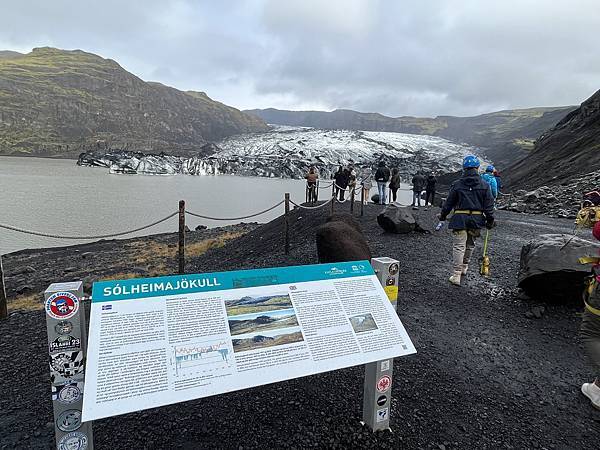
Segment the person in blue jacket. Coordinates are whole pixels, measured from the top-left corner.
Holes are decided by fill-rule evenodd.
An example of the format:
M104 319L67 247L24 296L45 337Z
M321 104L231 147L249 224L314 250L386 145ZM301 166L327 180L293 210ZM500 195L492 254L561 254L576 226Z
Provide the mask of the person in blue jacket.
M498 193L498 187L496 178L494 175L494 168L491 164L486 167L485 173L481 175L482 178L490 187L494 200L496 200Z
M475 240L480 234L480 229L484 227L491 229L494 225L494 200L490 187L480 176L478 172L480 163L477 157L470 155L463 159L463 173L460 179L452 184L448 197L444 203L439 217L441 222L445 221L449 214L453 211L449 226L453 235L453 272L449 280L453 285L460 285L461 276L466 275L469 262L475 246Z

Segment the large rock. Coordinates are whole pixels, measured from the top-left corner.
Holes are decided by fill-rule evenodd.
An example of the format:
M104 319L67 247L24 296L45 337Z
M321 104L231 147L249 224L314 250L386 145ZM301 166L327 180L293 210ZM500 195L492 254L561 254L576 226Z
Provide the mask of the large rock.
M317 250L319 262L324 263L363 260L371 260L371 253L369 247L361 231L360 226L351 216L345 215L336 215L328 220L331 220L317 228L316 237Z
M410 209L403 207L399 207L394 204L391 204L386 207L382 213L377 216L377 222L386 232L403 234L413 232L417 227L417 223Z
M545 234L523 246L521 253L518 284L531 298L541 298L545 300L576 300L581 298L584 279L590 272L590 266L579 263L579 257L600 255L600 244L566 234Z

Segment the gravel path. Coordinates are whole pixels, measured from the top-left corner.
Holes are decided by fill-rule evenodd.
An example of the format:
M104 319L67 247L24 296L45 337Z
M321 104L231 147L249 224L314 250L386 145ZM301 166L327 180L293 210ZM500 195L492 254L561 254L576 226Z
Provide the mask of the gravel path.
M202 449L223 448L430 448L437 449L534 448L597 449L600 441L600 416L579 393L580 384L590 378L577 337L580 305L545 304L546 312L541 319L526 319L525 314L536 302L519 300L515 284L521 245L541 233L571 231L571 221L501 212L491 243L492 276L485 281L474 270L459 289L448 284L450 265L450 236L447 230L431 234L389 235L382 233L374 219L380 207L370 206L360 220L374 256L391 256L401 261L399 314L417 348L419 354L396 360L391 414L393 431L373 434L360 427L363 367L352 368L103 420L93 424L97 449L160 448ZM0 352L0 374L5 393L0 399L0 448L52 448L50 385L47 366L43 312L15 313L0 324L4 352ZM326 216L320 212L295 212L291 217L292 245L290 256L283 255L282 223L280 218L190 262L188 271L211 271L315 263L314 229ZM434 211L418 211L422 227L433 228Z

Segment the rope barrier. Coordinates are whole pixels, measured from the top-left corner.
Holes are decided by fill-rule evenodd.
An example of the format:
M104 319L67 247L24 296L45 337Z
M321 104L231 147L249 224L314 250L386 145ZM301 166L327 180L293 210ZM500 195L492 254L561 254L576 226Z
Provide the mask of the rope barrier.
M327 185L323 186L321 186L319 184L319 189L327 189L331 187L334 183L332 182Z
M335 197L331 197L330 199L320 205L311 207L309 206L305 206L298 204L295 202L291 200L290 201L291 204L302 209L318 209L323 207L329 204L334 198Z
M129 234L149 228L159 224L178 214L178 212L174 212L164 218L147 225L131 230L117 233L93 236L67 236L45 233L38 232L20 228L0 223L0 228L2 228L18 232L37 236L61 239L78 240L90 240L101 239Z
M208 216L203 215L191 212L186 210L185 213L196 217L210 220L225 221L229 221L240 220L255 217L261 215L274 209L283 204L284 199L273 206L264 210L250 215L238 217L221 218Z

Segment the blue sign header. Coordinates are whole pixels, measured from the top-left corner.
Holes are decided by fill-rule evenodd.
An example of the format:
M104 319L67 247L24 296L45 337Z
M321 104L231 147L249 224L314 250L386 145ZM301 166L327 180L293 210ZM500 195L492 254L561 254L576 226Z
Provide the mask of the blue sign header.
M152 278L143 278L97 282L93 284L92 299L93 303L121 300L129 300L141 298L235 289L240 288L325 280L340 278L374 275L374 272L368 260L328 264L308 265L224 272L171 276Z

